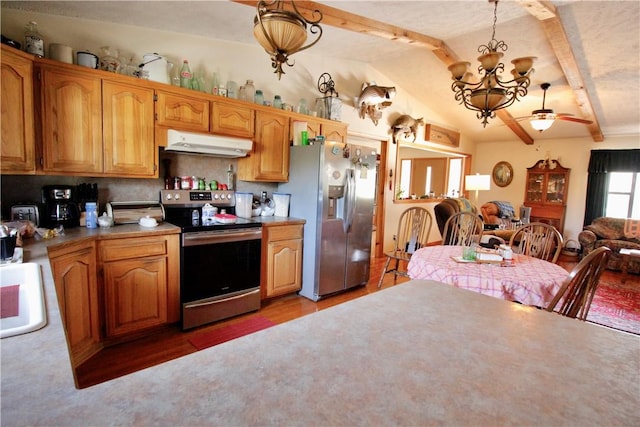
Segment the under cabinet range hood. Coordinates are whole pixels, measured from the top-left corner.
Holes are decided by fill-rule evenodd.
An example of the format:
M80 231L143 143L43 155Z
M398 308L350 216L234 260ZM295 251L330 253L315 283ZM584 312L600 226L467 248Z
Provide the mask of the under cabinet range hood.
M252 148L253 142L249 139L233 137L178 131L171 129L168 130L166 151L172 151L207 155L230 158L245 157Z

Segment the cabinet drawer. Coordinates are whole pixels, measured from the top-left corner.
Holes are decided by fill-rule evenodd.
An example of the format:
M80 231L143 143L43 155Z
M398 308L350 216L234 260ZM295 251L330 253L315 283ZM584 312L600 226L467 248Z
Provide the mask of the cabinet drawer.
M303 236L303 226L299 225L286 225L284 226L278 226L268 227L267 236L269 242L285 240L296 239L301 239Z
M117 260L126 259L165 255L167 254L167 243L165 239L154 239L127 239L122 241L118 240L100 241L100 251L101 261L105 262Z

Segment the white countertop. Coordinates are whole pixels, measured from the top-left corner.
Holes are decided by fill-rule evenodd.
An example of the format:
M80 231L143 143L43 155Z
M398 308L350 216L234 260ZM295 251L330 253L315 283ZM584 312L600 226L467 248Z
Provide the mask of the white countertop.
M1 340L1 422L3 426L42 425L50 426L153 425L428 425L640 425L640 336L626 334L434 282L411 281L136 373L81 390L75 389L45 244L26 244L24 261L39 262L42 267L49 323L42 330Z

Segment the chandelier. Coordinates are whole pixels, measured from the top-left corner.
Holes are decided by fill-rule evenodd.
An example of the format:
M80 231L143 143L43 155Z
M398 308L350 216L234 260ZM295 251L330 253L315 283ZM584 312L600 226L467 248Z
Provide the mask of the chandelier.
M482 54L477 58L480 63L478 70L480 77L479 82L472 82L473 74L469 71L470 63L463 61L455 62L448 67L454 81L451 88L455 93L455 99L469 109L477 112L477 118L482 120L483 126L487 127L488 119L495 118L495 111L509 106L527 94L527 89L530 83L529 77L534 70L531 68L536 57L523 57L512 60L514 68L511 72L513 79L508 81L503 81L501 74L504 70L504 64L499 62L504 54L500 51L505 51L509 48L504 41L496 41L495 36L498 0L488 0L495 3L492 38L488 44L478 46L478 52Z
M280 80L282 74L285 74L282 68L283 63L291 67L295 64L289 62L289 56L312 46L318 42L322 35L322 29L318 24L322 18L322 13L318 10L314 10L313 15L314 20L307 20L299 12L294 1L268 1L260 0L257 6L257 14L254 20L254 36L259 43L271 57L272 65ZM303 46L307 40L307 24L311 34L317 34L317 38L307 45ZM287 4L292 5L292 10L284 9Z

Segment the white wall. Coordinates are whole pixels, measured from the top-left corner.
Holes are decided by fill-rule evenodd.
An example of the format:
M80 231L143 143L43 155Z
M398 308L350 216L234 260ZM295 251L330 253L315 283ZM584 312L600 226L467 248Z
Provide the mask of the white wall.
M514 172L514 178L510 185L500 188L491 181L491 191L479 191L479 205L494 200L502 200L511 202L514 207L519 207L524 201L526 170L531 167L539 160L547 158L556 159L565 167L571 169L563 238L577 240L577 236L583 227L587 180L588 175L587 171L591 150L606 149L640 149L640 140L638 136L618 137L605 137L605 141L596 143L589 139L565 139L553 141L542 141L533 145L527 145L519 141L496 143L483 143L479 145L474 158L474 173L491 174L494 165L500 161L507 161L512 165Z

